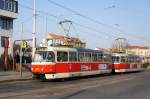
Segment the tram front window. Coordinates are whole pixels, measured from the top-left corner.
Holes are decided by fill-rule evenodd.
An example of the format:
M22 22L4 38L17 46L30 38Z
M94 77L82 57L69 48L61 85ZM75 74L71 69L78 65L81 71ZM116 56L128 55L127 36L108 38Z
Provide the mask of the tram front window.
M118 63L119 61L119 56L113 56L112 59L113 63Z
M126 57L125 56L121 56L121 61L122 63L126 62Z
M54 62L55 58L55 56L53 52L49 51L48 52L44 51L39 51L35 53L34 62Z

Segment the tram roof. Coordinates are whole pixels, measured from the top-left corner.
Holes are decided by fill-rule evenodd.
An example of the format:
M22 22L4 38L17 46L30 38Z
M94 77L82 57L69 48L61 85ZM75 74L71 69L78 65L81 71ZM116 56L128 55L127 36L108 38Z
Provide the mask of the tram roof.
M51 46L53 47L48 47L49 51L51 49L59 51L78 51L76 49L68 47L63 47L55 46Z
M112 56L127 56L127 54L123 53L112 53Z
M68 51L74 51L83 52L96 53L106 53L104 51L100 50L96 50L84 48L73 48L69 47L55 46L51 46L47 47L39 47L42 48L47 48L47 50L55 50Z
M89 52L98 53L103 53L103 51L90 49L82 48L76 48L78 52L87 52L91 53Z
M136 57L141 57L138 55L131 54L121 53L113 53L112 56L123 56Z

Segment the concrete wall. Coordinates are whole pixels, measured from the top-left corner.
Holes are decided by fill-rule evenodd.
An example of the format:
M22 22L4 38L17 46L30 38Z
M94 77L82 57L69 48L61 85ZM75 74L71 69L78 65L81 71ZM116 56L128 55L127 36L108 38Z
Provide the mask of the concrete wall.
M13 33L13 29L9 30L5 30L0 28L0 36L2 36L11 37Z
M0 9L0 16L12 18L15 18L13 19L17 18L17 13L12 12Z

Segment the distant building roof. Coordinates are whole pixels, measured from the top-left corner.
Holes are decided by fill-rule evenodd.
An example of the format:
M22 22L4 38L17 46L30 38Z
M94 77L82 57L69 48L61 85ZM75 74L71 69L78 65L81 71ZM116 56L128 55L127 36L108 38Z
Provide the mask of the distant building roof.
M85 48L86 44L86 43L82 41L78 38L77 37L73 37L65 36L58 34L49 33L49 35L48 33L46 39L50 39L54 40L53 45L65 45L74 47L79 48L77 47L81 48Z
M55 34L49 33L47 36L47 38L58 39L64 39L64 36L62 35Z
M150 47L145 46L141 46L133 45L132 46L128 46L127 48L134 49L149 49Z
M102 50L111 51L111 49L109 48L95 48L95 50Z

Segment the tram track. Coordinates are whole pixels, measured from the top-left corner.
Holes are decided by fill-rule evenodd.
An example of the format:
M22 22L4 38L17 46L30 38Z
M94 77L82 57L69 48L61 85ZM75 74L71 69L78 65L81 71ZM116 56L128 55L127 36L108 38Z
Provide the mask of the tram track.
M20 96L29 95L36 95L43 94L56 95L72 90L72 91L91 88L101 86L108 85L110 84L122 82L128 80L137 79L137 78L142 76L140 75L144 73L142 72L138 73L123 74L111 75L98 77L94 77L86 78L88 77L82 78L81 78L74 80L70 80L63 82L56 82L52 81L44 82L34 81L36 80L22 82L18 81L19 82L6 83L0 84L0 85L4 85L2 86L0 86L0 98L7 98ZM8 88L11 89L13 89L12 90L8 90ZM1 91L4 89L5 89L5 91ZM12 91L14 90L15 88L15 91ZM21 89L22 87L22 91ZM8 93L5 93L6 92Z

